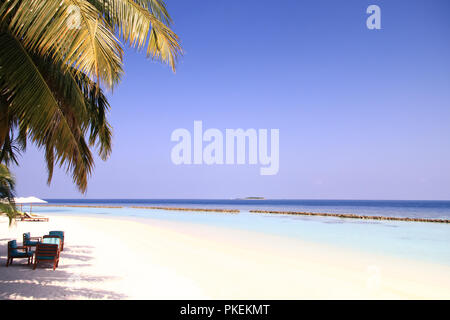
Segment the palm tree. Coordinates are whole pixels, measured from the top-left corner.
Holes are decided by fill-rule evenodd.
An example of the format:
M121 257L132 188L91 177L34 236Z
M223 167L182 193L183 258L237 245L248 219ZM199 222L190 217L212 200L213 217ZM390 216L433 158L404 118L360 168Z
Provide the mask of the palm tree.
M102 159L106 160L111 152L111 128L106 118L109 106L103 90L112 90L119 82L122 74L123 44L145 51L148 57L169 64L175 72L176 60L182 53L177 35L170 28L172 21L162 0L0 0L0 161L6 163L17 162L17 153L26 149L27 141L31 141L44 151L48 170L48 182L50 183L55 163L72 174L74 182L82 193L86 191L88 178L94 165L91 149L95 148Z
M8 215L9 221L10 226L14 220L14 218L17 214L17 210L14 201L14 194L15 180L11 173L5 165L0 164L0 213Z

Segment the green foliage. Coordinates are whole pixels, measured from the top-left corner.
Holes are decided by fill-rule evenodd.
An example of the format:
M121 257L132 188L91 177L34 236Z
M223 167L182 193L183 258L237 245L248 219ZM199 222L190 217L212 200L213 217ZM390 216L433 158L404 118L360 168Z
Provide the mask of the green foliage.
M48 184L51 180L55 164L66 169L72 176L74 182L82 193L86 191L88 179L95 165L91 149L95 149L103 160L107 159L111 152L112 129L107 120L109 105L102 88L111 89L119 82L122 74L123 48L116 34L129 46L146 51L148 57L167 63L175 70L176 61L182 51L176 34L170 29L171 19L163 2L159 0L0 0L0 162L17 164L19 153L26 149L29 140L44 151L48 172Z
M8 215L9 221L10 226L18 213L18 212L14 203L14 196L15 180L8 168L4 165L0 163L0 213Z

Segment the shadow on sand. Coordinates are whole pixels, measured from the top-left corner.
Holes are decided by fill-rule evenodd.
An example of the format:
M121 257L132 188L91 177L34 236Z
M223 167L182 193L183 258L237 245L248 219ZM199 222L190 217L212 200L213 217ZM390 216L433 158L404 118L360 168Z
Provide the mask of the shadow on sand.
M105 276L93 276L76 273L81 268L85 268L92 265L88 263L93 259L92 251L92 247L86 246L67 246L61 254L59 267L54 272L50 265L39 264L37 269L33 271L32 266L27 265L26 259L18 259L10 266L6 268L7 244L8 239L0 239L0 299L72 299L123 299L127 296L115 292L101 289L102 283L109 280L113 280L116 278ZM65 259L68 263L61 263ZM88 287L82 288L85 283Z

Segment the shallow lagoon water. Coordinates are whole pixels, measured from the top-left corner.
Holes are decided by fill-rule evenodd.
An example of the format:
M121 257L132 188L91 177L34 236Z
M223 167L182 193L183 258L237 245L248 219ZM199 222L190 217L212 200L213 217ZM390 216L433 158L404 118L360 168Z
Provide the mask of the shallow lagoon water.
M450 225L439 223L363 220L323 217L315 217L272 214L255 214L241 208L241 213L225 213L163 210L157 209L140 209L127 207L119 208L54 207L36 207L32 211L41 214L80 215L130 217L149 218L164 221L185 222L252 231L326 244L372 253L435 263L450 266Z
M194 199L65 199L48 199L49 203L60 204L91 205L132 206L154 206L173 207L196 208L218 208L248 210L255 209L262 210L285 211L301 211L323 213L354 214L363 215L372 215L402 217L440 219L450 219L450 201L424 201L390 200L272 200L258 200Z

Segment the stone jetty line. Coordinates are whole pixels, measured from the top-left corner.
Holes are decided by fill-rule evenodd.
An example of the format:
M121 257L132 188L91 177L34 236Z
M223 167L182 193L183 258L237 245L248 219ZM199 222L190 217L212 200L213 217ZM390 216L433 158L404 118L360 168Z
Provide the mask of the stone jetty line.
M171 207L156 207L152 206L148 207L140 206L131 206L131 208L142 209L153 209L168 210L173 211L171 210L182 211L190 211L209 212L216 212L235 213L239 213L240 211L241 210L233 209L209 209L191 208Z
M33 207L37 206L46 207L69 207L88 208L125 208L122 206L107 206L89 205L62 205L44 204L33 204Z
M450 223L450 219L436 219L418 218L398 217L376 216L368 216L352 214L343 214L321 213L304 212L286 211L277 211L255 210L249 210L249 212L254 213L284 214L296 215L313 216L335 217L342 218L361 219L380 220L401 221L418 222L422 222L445 223Z
M322 213L287 211L254 210L248 210L252 213L281 214L295 215L314 216L345 218L355 219L372 220L403 221L412 222L421 222L444 223L450 223L450 219L436 219L418 218L377 216L370 216L351 214L342 214ZM241 210L233 209L209 209L193 208L171 207L140 206L131 206L131 208L142 209L155 209L173 211L186 211L209 212L237 213ZM82 205L63 205L41 204L37 204L33 206L56 207L68 207L91 208L124 208L124 206L104 206Z

